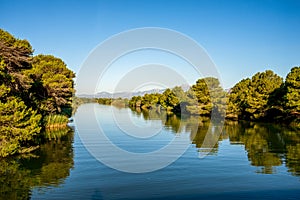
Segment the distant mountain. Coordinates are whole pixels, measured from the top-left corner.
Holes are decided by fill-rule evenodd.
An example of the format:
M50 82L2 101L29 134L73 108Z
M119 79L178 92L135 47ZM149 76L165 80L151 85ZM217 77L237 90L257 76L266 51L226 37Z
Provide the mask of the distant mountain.
M164 89L153 89L151 90L144 91L132 92L119 92L115 93L103 92L96 93L95 95L91 94L81 94L77 95L78 97L91 98L130 98L134 96L142 96L146 94L157 93L162 93L166 90Z
M86 98L131 98L134 96L142 96L146 94L158 93L162 94L165 90L166 89L150 89L152 90L134 92L123 92L111 93L103 91L103 92L96 93L95 95L91 94L82 94L76 95L77 97ZM185 91L186 91L191 87L188 85L182 85L181 88ZM231 89L230 87L229 89L225 89L225 92L230 93Z
M131 98L134 96L142 96L146 94L159 93L161 94L162 93L166 90L164 89L152 89L150 90L134 92L119 92L115 93L105 92L105 91L97 93L93 95L94 94L82 94L76 95L77 97L86 98ZM188 85L182 85L181 88L185 91L186 91L191 87Z

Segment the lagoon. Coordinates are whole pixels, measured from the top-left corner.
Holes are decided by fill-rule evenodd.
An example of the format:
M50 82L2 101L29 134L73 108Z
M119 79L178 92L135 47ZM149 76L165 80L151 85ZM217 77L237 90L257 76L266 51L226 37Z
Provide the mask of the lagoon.
M120 108L95 104L82 104L74 115L75 122L71 124L72 128L64 132L61 137L52 140L30 155L18 156L11 158L1 159L1 186L0 195L1 199L139 199L218 199L223 198L238 199L242 198L247 199L275 199L300 198L300 132L280 125L248 122L212 122L208 119L195 117L170 115L153 111L133 111L128 108ZM111 145L137 156L143 155L138 161L134 158L121 156L122 152L110 150ZM146 157L152 153L161 151L172 145L169 151L162 151L153 157ZM109 144L103 140L104 136L99 134L99 130L104 133Z

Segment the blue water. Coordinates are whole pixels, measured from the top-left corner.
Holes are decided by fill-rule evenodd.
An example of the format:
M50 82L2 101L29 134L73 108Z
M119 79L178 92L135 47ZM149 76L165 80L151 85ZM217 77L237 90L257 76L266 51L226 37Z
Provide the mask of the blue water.
M191 140L186 152L174 162L161 169L146 173L127 173L109 167L97 160L87 149L87 144L83 145L81 138L83 133L77 131L76 123L72 125L75 129L73 146L74 162L69 175L58 185L44 185L33 187L30 195L32 199L221 199L225 198L234 199L300 199L300 178L297 166L293 168L287 167L287 149L277 149L275 154L271 145L261 147L268 152L257 150L253 157L249 156L253 150L261 146L259 142L265 143L260 139L250 144L251 149L243 143L252 142L249 140L233 141L233 136L229 132L231 125L221 136L218 140L217 147L212 148L210 153L203 158L199 158L199 152L203 151L195 141ZM144 119L142 114L138 115L127 108L120 109L112 107L93 104L86 104L79 107L79 114L83 112L85 123L91 132L95 131L92 117L96 119L109 139L115 145L124 150L137 153L148 153L160 149L169 144L174 137L186 134L191 134L186 127L189 119L182 120L182 127L177 133L171 129L172 123L167 126L157 119ZM124 133L116 123L114 115L129 116L135 125L142 129L151 129L150 122L155 127L162 126L157 133L148 138L138 138ZM124 123L121 127L127 124L129 131L131 125L120 117L117 123ZM242 126L243 133L238 130L236 134L248 134L249 130ZM296 138L290 147L298 147L299 143ZM119 164L124 165L131 160L125 159ZM252 138L252 134L261 134L255 131L246 137ZM168 155L161 155L160 159L168 159ZM254 130L264 130L265 125L257 125L263 128ZM263 160L254 161L256 157ZM296 157L295 162L299 163ZM265 163L260 166L260 162ZM81 119L78 115L77 119ZM296 152L296 156L300 154Z

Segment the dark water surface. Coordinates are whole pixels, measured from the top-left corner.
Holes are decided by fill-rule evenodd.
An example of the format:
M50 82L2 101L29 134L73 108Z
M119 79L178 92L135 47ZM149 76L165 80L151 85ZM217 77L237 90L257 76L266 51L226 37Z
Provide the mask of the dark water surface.
M72 124L74 130L63 130L59 133L47 133L62 136L58 138L54 138L31 155L22 156L0 160L0 199L151 199L221 199L225 198L236 199L300 199L300 133L274 124L224 122L223 132L217 133L220 124L212 123L208 120L195 117L179 117L153 111L145 112L134 112L127 108L118 108L93 104L85 104L80 107L75 115L76 123ZM134 153L149 153L165 147L175 137L188 138L190 145L180 158L166 167L152 172L144 173L126 173L107 167L90 154L80 139L84 133L76 128L77 120L83 120L87 127L86 134L96 134L92 118L98 119L98 124L112 143L122 149ZM136 130L132 125L146 130L140 132L142 139L123 133ZM130 160L120 158L113 152L111 158L120 159L120 166L131 166ZM155 134L147 138L150 129L160 130ZM157 160L168 159L168 155L161 155Z

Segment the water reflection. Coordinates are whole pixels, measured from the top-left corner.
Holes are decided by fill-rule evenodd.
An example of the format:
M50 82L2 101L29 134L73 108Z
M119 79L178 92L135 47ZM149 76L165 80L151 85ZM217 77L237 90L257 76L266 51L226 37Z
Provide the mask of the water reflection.
M201 155L212 154L217 153L218 149L218 143L224 136L220 137L221 131L220 127L220 123L214 123L210 126L211 121L208 117L204 117L184 115L180 116L176 115L172 113L168 113L163 110L144 110L138 109L140 110L131 110L138 116L142 116L144 120L161 120L164 127L174 133L181 133L185 132L190 133L190 138L191 142L195 145Z
M223 137L220 137L220 129L218 129L218 124L212 123L211 127L209 118L207 118L196 116L182 116L180 117L176 115L172 114L168 116L166 121L164 125L170 128L173 132L178 133L182 131L180 128L183 127L185 128L185 132L189 132L190 133L190 137L191 143L195 145L195 146L198 150L199 153L209 154L211 155L217 153L218 149L218 142Z
M225 130L229 135L231 142L236 143L243 143L248 154L248 158L252 165L255 166L260 167L259 173L263 173L270 174L276 172L274 167L279 166L285 164L289 171L294 175L300 176L300 136L299 132L274 124L250 123L243 122L236 124L229 124L225 126Z
M10 158L0 159L0 197L3 199L29 199L30 195L30 191L32 187L57 186L63 182L65 178L69 176L70 170L73 166L73 150L72 145L74 133L72 129L66 128L67 129L53 130L56 132L48 131L45 134L52 138L52 140L44 144L37 150L31 154L21 155Z
M180 133L184 127L185 131L190 132L191 143L195 145L199 152L211 151L208 153L212 155L217 153L219 148L219 141L229 139L231 145L242 144L247 152L248 158L252 166L258 167L257 173L271 174L276 172L276 167L284 165L287 167L289 172L296 176L300 176L300 136L299 131L293 130L289 128L274 124L269 124L249 122L240 122L226 121L221 135L219 134L215 134L216 130L211 130L219 125L216 123L212 123L211 127L208 125L212 122L207 118L201 118L193 116L179 116L172 114L168 114L164 113L163 116L158 112L149 110L147 111L142 111L138 110L137 114L147 120L165 118L166 120L162 122L166 128L170 129L173 133ZM208 138L205 143L203 143L205 138Z

